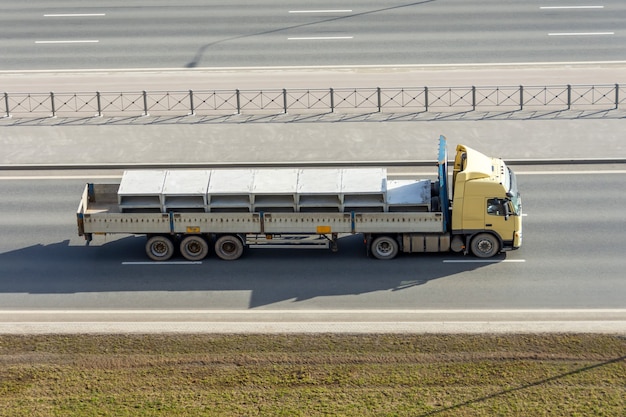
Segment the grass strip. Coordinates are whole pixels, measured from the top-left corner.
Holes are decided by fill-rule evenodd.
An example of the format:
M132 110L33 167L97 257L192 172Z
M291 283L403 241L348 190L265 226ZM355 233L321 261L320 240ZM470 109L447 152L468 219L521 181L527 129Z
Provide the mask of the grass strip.
M626 416L626 338L608 335L274 335L164 335L62 335L0 336L0 416L153 416L157 414L171 416L460 416Z

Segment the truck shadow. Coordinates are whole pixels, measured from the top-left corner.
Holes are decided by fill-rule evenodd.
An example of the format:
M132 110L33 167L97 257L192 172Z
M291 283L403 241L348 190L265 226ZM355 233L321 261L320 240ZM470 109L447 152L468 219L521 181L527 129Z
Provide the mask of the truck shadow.
M249 309L286 301L297 302L323 297L360 295L379 291L400 292L418 286L424 286L435 280L446 278L460 278L462 274L484 267L489 263L444 263L450 259L460 260L468 259L456 254L401 254L391 262L368 259L361 236L351 236L340 240L339 254L326 250L304 249L248 249L241 259L233 262L223 261L211 254L200 264L185 263L183 258L172 259L173 263L162 264L148 261L144 253L145 238L130 236L95 246L76 246L67 241L46 245L38 245L0 254L0 294L61 294L133 292L205 292L205 303L194 298L196 305L187 304L182 296L179 301L168 300L170 308L234 308L220 294L240 291L247 295L240 297ZM115 305L110 307L131 308L136 306ZM5 305L5 309L21 307Z

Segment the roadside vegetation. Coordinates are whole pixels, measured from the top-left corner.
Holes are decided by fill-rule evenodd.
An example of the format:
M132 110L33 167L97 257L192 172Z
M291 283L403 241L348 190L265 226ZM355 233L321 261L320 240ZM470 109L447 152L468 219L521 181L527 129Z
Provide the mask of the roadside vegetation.
M626 416L626 338L607 335L225 335L168 335L66 335L0 336L0 416L7 416L249 416Z

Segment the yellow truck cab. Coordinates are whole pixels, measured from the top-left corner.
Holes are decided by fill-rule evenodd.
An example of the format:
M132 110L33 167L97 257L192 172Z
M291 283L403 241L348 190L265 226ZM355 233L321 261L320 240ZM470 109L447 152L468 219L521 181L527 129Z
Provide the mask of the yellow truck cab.
M489 157L466 146L457 145L453 173L451 237L451 246L453 251L470 250L475 256L487 258L504 250L518 249L522 243L522 204L515 175L501 159Z

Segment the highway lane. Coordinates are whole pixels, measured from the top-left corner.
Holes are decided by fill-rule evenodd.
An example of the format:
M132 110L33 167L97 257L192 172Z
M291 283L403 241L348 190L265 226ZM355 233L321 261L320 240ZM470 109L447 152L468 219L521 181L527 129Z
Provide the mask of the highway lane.
M341 244L339 254L315 250L250 250L241 260L231 263L208 258L202 264L184 265L144 264L143 237L99 238L88 248L75 233L74 212L85 179L0 179L0 192L4 197L0 202L0 304L3 310L63 310L68 311L103 310L102 314L95 314L96 320L106 320L109 309L158 310L160 317L173 310L215 310L251 312L256 309L278 311L283 320L291 320L290 311L356 310L368 317L366 310L475 310L521 309L520 317L525 309L626 309L626 282L623 278L626 261L623 255L626 239L623 207L626 203L624 170L612 173L564 173L542 172L524 175L524 168L518 167L519 179L525 205L524 247L508 254L497 263L473 263L471 258L449 254L402 256L390 263L367 259L359 237L348 237ZM441 320L442 313L433 315Z
M0 70L115 68L173 68L350 65L599 61L620 61L625 59L623 47L626 40L626 5L618 0L593 1L598 8L544 8L570 6L565 0L552 1L536 0L521 2L513 0L470 1L466 0L374 1L343 0L339 2L320 1L304 6L299 2L257 1L252 3L236 0L214 5L196 0L175 3L162 0L147 3L136 0L123 3L104 1L93 4L69 0L53 4L40 0L26 3L0 1Z

